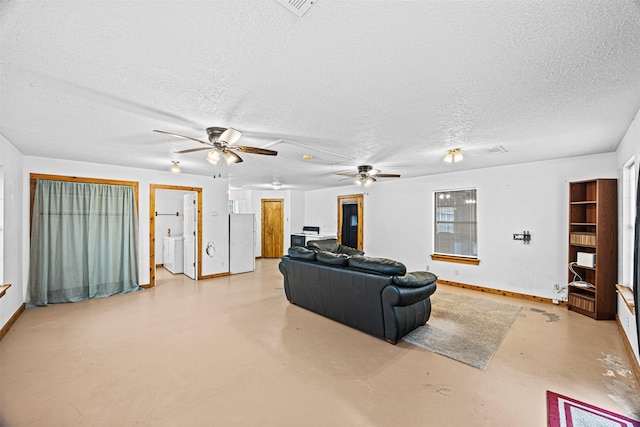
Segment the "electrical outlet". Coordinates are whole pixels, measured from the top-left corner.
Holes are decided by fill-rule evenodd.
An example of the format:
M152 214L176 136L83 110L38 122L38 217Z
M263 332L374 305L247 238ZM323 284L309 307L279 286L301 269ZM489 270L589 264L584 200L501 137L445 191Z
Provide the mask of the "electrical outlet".
M426 271L430 271L429 270L430 267L428 263L426 266Z
M454 272L454 273L457 277L459 274L459 270L456 269Z

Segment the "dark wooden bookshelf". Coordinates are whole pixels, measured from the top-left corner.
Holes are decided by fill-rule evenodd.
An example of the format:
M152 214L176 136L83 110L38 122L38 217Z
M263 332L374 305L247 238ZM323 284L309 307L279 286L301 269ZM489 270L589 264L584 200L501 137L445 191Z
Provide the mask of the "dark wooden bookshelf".
M571 182L569 190L569 262L577 262L578 251L595 255L595 267L573 265L573 269L581 276L582 280L592 284L593 288L568 285L568 309L583 314L598 320L607 319L615 319L616 309L617 259L617 179L595 179L582 181ZM573 273L569 272L569 282L573 281Z

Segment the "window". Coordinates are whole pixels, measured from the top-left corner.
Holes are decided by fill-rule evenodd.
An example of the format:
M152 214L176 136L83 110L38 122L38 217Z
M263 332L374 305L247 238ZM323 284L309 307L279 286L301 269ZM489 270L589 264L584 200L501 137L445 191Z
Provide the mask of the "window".
M434 194L434 204L435 208L434 219L434 254L470 258L477 258L477 222L476 218L477 204L476 189L465 189L461 190L437 191Z

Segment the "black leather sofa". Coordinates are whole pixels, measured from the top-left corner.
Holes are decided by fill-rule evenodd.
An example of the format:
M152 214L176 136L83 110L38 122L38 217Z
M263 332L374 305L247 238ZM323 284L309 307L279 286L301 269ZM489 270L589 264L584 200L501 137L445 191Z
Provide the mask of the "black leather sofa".
M431 312L430 296L436 291L436 276L430 272L422 271L406 273L406 267L401 263L390 259L359 256L351 256L344 254L314 250L302 247L291 247L287 255L282 258L279 268L284 277L284 288L287 299L292 303L316 313L395 344L411 331L427 322Z

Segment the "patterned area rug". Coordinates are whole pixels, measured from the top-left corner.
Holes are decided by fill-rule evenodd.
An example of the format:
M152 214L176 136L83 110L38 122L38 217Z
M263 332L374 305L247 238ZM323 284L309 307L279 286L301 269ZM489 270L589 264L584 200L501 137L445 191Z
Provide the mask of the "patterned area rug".
M640 422L624 416L560 395L547 390L547 399L548 427L619 427L623 426L628 427L640 427Z
M416 329L403 338L407 342L448 357L479 369L485 370L516 318L522 307L502 303L487 299L440 291L436 291L431 297L432 307L431 316L427 324Z

